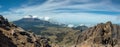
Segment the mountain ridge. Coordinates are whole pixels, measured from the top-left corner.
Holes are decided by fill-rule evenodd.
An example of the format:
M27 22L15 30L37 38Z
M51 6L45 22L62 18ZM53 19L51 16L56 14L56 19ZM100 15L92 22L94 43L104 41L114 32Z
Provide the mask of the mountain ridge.
M50 40L48 38L36 35L35 34L31 32L27 32L23 29L18 26L14 25L13 23L9 23L7 19L5 19L1 14L0 16L0 47L51 47L48 42Z
M45 29L47 27L63 27L60 25L51 23L51 22L39 19L40 18L22 18L22 19L15 21L13 21L14 25L15 23L16 25L21 27L26 30L35 31L33 32L37 34L40 33L40 28L42 31L43 27ZM38 29L38 27L39 27L39 28Z
M104 24L104 23L99 24L86 30L79 35L77 40L76 44L79 44L75 46L78 47L80 46L81 47L119 47L120 45L119 46L120 42L119 44L120 40L120 37L117 36L120 36L120 26L115 24L110 23L112 22L108 22Z

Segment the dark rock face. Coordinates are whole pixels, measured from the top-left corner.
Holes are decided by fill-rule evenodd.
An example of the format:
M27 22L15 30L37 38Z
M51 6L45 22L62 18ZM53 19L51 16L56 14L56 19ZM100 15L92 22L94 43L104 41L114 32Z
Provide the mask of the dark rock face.
M0 17L0 27L1 27L8 30L11 28L9 27L17 27L17 26L11 23L9 23L7 19L5 19L1 14Z
M30 32L26 32L22 29L19 27L17 27L17 26L13 24L8 22L8 20L4 18L4 17L0 15L0 47L51 47L48 42L49 41L47 37L46 39L44 36L44 38L40 36L36 35L35 34L31 32L30 34Z
M105 24L102 23L97 25L97 26L89 28L90 29L86 30L79 35L78 38L76 42L76 44L80 45L76 47L81 47L79 46L84 47L120 47L120 36L119 38L120 34L120 26L118 25L113 24L110 22L108 22Z
M10 25L7 20L8 19L4 19L3 16L0 15L0 27L4 27L5 29L9 29Z
M12 41L12 40L3 34L1 30L0 32L0 47L11 47L9 46L13 47L17 47Z

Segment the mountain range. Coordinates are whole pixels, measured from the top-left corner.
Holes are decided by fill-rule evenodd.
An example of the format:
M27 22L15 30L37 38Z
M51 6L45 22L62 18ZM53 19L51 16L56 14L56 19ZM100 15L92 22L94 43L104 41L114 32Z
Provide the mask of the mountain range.
M45 26L48 27L44 29L43 27L44 30L41 30L41 31L40 35L38 35L34 34L34 31L32 32L27 31L16 25L10 22L2 16L0 14L0 38L1 36L0 41L0 47L120 47L120 26L116 24L111 24L113 23L109 21L106 23L101 23L96 25L92 27L87 28L84 30L78 30L82 28L79 27L79 28L72 29L74 28L64 27L59 27L49 26ZM32 22L31 18L30 20L26 20L30 22L31 20Z
M12 22L18 26L22 27L24 29L30 31L35 31L33 32L37 34L41 32L39 31L42 30L46 29L46 27L62 27L60 25L51 23L51 22L39 19L40 18L27 17L29 18L23 18L19 20Z
M26 30L30 31L34 31L34 33L39 34L40 34L42 30L45 30L49 27L62 28L67 28L67 25L63 24L57 24L53 22L48 21L40 19L31 15L28 17L26 17L16 21L13 21L14 25L15 23L16 25L21 27ZM84 30L88 28L87 26L76 26L78 27L73 27L74 30Z
M64 24L56 24L49 21L42 20L38 18L26 17L28 18L23 18L19 20L12 22L14 23L18 26L22 27L23 29L28 30L35 33L36 34L47 37L48 38L50 38L52 44L60 44L58 45L69 44L67 43L72 44L73 44L74 41L71 40L74 40L74 36L76 36L83 31L87 29L88 29L88 27L84 25L85 26L79 26L70 28L68 27ZM69 38L71 39L68 39Z
M15 25L16 24L11 23L1 15L0 16L0 47L51 47L48 42L49 40L49 39L35 34L31 32L28 32L23 29L22 28Z

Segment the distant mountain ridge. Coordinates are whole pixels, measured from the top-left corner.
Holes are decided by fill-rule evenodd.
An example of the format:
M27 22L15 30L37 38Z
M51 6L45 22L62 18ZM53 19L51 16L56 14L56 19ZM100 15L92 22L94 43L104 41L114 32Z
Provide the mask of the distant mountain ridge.
M74 44L74 40L77 38L74 38L80 34L78 33L80 33L85 30L89 28L88 27L84 25L85 26L78 26L74 28L72 28L68 27L63 25L65 24L61 25L63 24L59 25L61 24L55 24L48 21L46 21L36 18L32 18L26 17L28 18L23 18L19 20L13 22L15 23L15 24L27 30L30 30L36 34L37 34L50 38L51 42L54 44L58 44L61 45L68 44L66 45L71 44L69 45ZM51 45L53 46L55 45ZM38 20L35 20L36 19Z
M33 25L36 24L36 25L44 25L44 26L57 26L56 24L54 24L48 21L42 20L38 18L29 17L29 18L22 18L23 19L17 20L17 21L14 21L15 24L22 24L22 23L24 24L24 23L27 23L27 24L33 24ZM35 23L33 24L33 23Z
M39 30L44 28L45 29L44 27L63 27L61 25L55 24L48 21L42 20L38 18L34 18L31 16L32 17L23 18L19 20L15 21L12 22L16 24L16 25L21 27L26 30L30 30L35 32L36 33L41 33L38 31L41 31ZM38 27L39 27L39 28L38 29Z
M42 31L41 34L42 35L46 37L43 37L39 35L35 35L34 33L30 32L24 32L26 31L21 28L20 27L8 22L9 21L2 16L0 16L0 38L1 36L0 41L0 47L120 47L120 26L116 24L112 24L112 22L108 21L110 22L105 23L101 23L93 27L87 28L86 30L86 26L84 26L82 27L84 28L80 28L83 26L80 26L77 27L73 29L74 28L63 27L61 28L53 26L50 27L49 25L49 28L47 24L46 27L41 25L41 26L31 26L30 29L35 29L35 31L37 27L38 28L37 32L38 30ZM38 22L39 20L38 21L33 19L31 21L31 19L29 20L25 18L25 20L23 20L24 18L21 20L19 21L26 22L26 21L29 22L28 24L27 22L25 26L27 26L31 24L32 25L32 24L35 25L35 24L32 23L34 22ZM80 30L83 29L82 31ZM23 24L24 25L26 23ZM38 34L40 34L39 32ZM43 29L40 29L41 28ZM47 37L49 38L46 38Z

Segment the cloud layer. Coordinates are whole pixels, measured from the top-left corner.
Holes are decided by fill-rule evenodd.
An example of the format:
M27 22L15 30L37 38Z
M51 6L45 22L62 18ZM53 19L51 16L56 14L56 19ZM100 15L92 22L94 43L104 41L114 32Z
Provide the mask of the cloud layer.
M62 22L65 23L85 23L83 24L87 23L85 24L91 23L95 24L101 22L111 21L115 23L120 23L120 22L119 22L115 19L119 19L117 18L120 14L120 6L116 4L120 4L118 3L117 3L119 1L116 0L112 1L114 0L46 0L45 2L41 4L42 3L38 4L29 6L30 5L24 4L20 6L22 7L16 8L10 8L10 11L5 11L0 14L7 15L4 17L9 17L7 18L11 19L11 21L18 19L19 16L19 19L23 17L23 16L30 15L36 15L40 17L43 16L53 17L53 20L54 18L56 22L57 20L62 23ZM31 4L35 2L33 1L29 3L27 4ZM115 1L116 1L117 1L116 3Z

